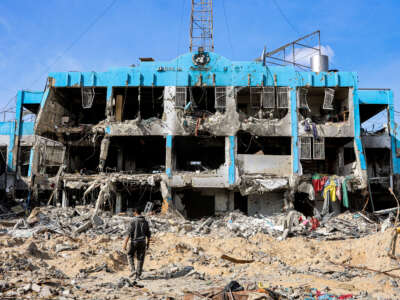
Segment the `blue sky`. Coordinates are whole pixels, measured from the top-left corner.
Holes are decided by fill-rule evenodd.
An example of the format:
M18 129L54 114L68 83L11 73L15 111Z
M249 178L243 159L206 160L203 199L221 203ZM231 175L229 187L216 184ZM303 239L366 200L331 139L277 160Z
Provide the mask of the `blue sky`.
M104 10L114 0L0 0L0 107L4 106L16 93L18 89L43 90L47 73L51 71L103 71L113 67L126 66L137 63L138 57L153 57L157 60L169 60L188 50L189 34L190 0L157 0L137 1L119 0L103 15ZM355 71L359 73L360 87L374 87L392 88L396 96L400 95L400 1L396 0L334 0L276 0L287 19L286 21L272 0L214 0L215 51L233 60L251 60L260 55L264 44L270 50L315 30L321 30L322 45L332 48L331 62L334 67L344 71ZM93 23L99 15L103 16L87 31L89 25Z

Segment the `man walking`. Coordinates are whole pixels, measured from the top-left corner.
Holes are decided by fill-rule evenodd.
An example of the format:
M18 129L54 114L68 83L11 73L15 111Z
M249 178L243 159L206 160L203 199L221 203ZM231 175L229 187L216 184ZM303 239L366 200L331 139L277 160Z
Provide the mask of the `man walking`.
M147 220L142 216L137 208L134 208L133 211L134 217L129 227L127 234L128 234L124 241L123 250L126 251L127 245L130 238L131 241L129 249L127 253L127 257L131 272L130 276L135 276L135 279L141 279L141 278L146 250L149 248L149 245L151 234ZM135 270L134 257L136 255L137 263L137 270Z

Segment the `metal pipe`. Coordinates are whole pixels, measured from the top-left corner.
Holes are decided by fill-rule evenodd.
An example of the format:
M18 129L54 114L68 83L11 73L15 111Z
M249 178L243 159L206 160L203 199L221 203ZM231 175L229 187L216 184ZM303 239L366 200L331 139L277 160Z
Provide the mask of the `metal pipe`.
M300 38L292 42L286 44L277 49L270 52L266 54L266 56L270 56L279 52L285 48L286 48L291 45L309 37L318 33L319 36L320 31L318 30L314 32Z

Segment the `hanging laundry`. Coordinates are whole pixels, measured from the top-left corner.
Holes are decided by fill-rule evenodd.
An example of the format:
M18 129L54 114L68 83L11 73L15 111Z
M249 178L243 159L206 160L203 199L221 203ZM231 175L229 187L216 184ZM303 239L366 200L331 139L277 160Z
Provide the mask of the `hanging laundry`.
M325 198L324 196L324 201L321 213L322 217L323 216L329 213L330 199L330 195L328 192Z
M336 187L336 198L340 201L342 200L341 185L341 183L342 179L335 176L332 176L336 179L334 179Z
M337 185L336 188L336 196L339 201L342 201L341 186L342 185Z
M318 139L318 137L319 139L316 125L313 121L311 124L312 126L314 139Z
M347 177L343 180L342 184L343 200L343 205L345 208L349 208L348 194L347 191Z
M323 176L325 177L322 177L321 182L322 187L321 190L321 192L324 186L325 186L328 181L329 178L327 176Z
M323 190L325 184L328 179L326 176L322 177L318 174L314 174L312 178L312 183L315 192L319 192Z
M328 195L329 193L330 201L335 202L336 200L336 185L335 180L329 180L325 186L324 189L323 193L323 197L324 199L328 197Z
M319 191L321 176L318 174L314 174L312 177L312 184L314 188L315 193L316 192L319 192L320 190Z

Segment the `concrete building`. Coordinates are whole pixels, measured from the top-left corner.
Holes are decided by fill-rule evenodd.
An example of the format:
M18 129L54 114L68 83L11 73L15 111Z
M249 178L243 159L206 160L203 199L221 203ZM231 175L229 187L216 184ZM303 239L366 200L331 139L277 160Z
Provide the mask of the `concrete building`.
M7 168L4 163L1 169L7 171L7 193L15 181L25 183L17 187L17 197L26 197L27 201L38 204L59 202L66 206L101 199L101 204L116 212L122 211L151 202L157 210L163 201L176 208L188 218L197 218L236 209L252 214L271 214L293 206L304 211L313 207L322 208L323 198L311 185L313 174L335 176L340 181L347 180L350 208L363 207L368 196L370 210L391 206L387 188L392 187L398 192L400 166L398 143L395 132L393 92L385 89L362 89L358 87L358 75L354 72L332 71L300 71L291 66L272 66L259 61L232 61L213 52L204 52L200 50L182 55L170 61L157 61L142 58L140 65L113 69L106 72L57 72L49 74L45 90L41 92L18 92L16 122L0 123L1 144L3 156L7 153ZM385 109L388 115L387 129L373 135L364 133L360 124ZM22 119L25 109L37 114L35 123L24 123ZM0 180L0 187L5 190L4 181Z

